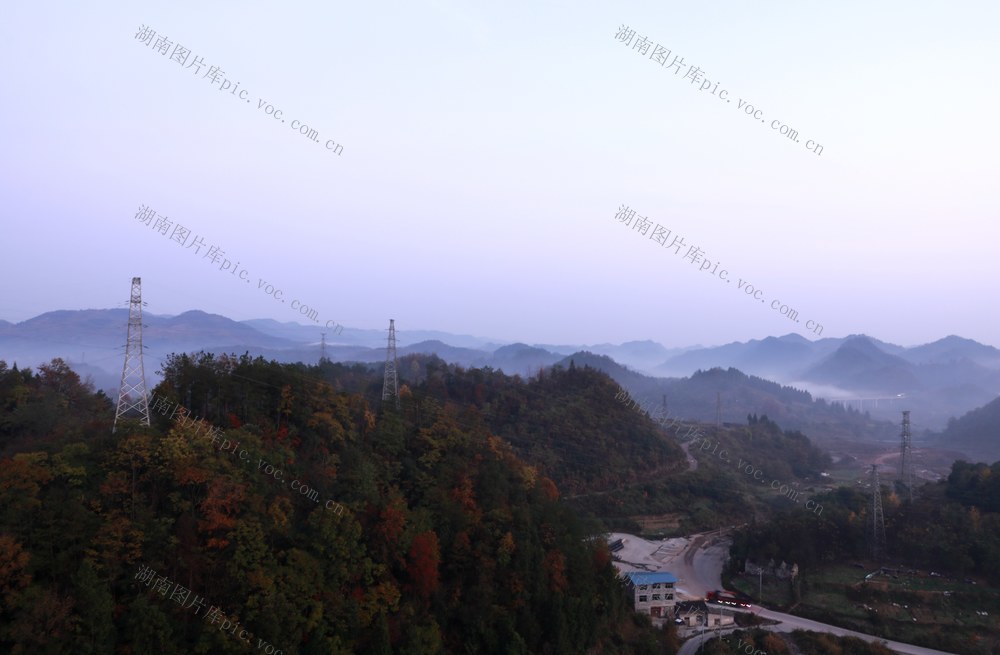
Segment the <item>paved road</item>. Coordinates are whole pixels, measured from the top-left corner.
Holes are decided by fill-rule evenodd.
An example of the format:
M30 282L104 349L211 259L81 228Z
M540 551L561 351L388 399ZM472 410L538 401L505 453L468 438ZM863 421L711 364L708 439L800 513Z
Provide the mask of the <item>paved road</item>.
M728 556L730 541L726 536L727 528L706 533L691 535L687 545L664 563L664 567L676 576L679 581L677 585L678 594L686 599L703 599L709 591L722 588L721 577L722 564Z
M675 573L682 581L677 585L686 597L703 597L707 591L721 588L721 569L728 552L728 540L720 530L706 535L695 535L682 553L677 556L670 565L681 574ZM765 619L780 621L777 625L762 627L766 629L781 632L789 632L799 629L830 633L843 636L853 636L870 641L883 641L891 649L904 655L955 655L946 652L888 640L807 619L754 606L750 611ZM701 636L689 639L679 651L679 655L694 655L701 642ZM726 628L722 634L726 634L733 629Z
M683 644L677 655L694 655L702 643L702 636L699 635L691 638ZM712 638L722 635L726 635L739 628L726 628L720 631L714 631L704 635L704 640L707 641ZM736 646L735 642L733 645Z
M689 452L689 448L692 442L685 442L680 445L686 457L690 471L696 471L698 468L698 463L694 456Z
M761 626L762 629L780 632L791 632L798 629L830 633L841 636L851 636L860 638L870 642L876 641L883 642L889 648L898 653L906 655L956 655L947 652L884 639L795 616L773 611L754 606L751 611L759 616L768 619L780 621L778 625L766 626ZM702 636L695 636L683 644L682 648L678 651L678 655L694 655L701 644ZM720 631L711 631L704 636L706 640L719 635ZM721 631L721 635L726 635L739 628L727 628Z

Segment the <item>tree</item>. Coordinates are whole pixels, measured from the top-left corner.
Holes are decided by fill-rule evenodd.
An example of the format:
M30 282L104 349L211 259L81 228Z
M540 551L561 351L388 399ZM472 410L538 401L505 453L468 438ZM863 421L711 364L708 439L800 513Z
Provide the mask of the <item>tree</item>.
M108 585L108 581L99 579L95 566L89 561L85 559L73 579L75 592L77 612L80 620L75 624L77 651L83 655L99 655L111 652L115 642L114 603Z
M412 587L418 595L426 601L437 590L439 583L439 575L440 549L437 535L432 531L427 531L419 534L414 537L408 556L409 562L407 573L411 580Z
M31 581L31 575L27 570L30 559L29 553L25 552L20 543L10 535L0 535L0 602L0 617L11 613L20 603L22 592Z

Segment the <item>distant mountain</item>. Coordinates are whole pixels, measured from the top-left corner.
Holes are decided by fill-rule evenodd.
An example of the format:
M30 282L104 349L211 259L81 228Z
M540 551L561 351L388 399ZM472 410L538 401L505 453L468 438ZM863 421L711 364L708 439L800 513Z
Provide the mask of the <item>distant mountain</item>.
M95 391L99 390L103 391L106 395L112 398L117 398L121 379L121 369L114 373L85 362L67 361L67 365L79 376L83 382L89 382L93 384Z
M647 372L655 374L676 375L689 375L697 370L734 367L758 375L764 375L786 379L794 379L805 368L836 348L841 343L840 339L826 339L812 343L798 334L789 334L779 337L768 337L762 340L751 340L747 342L734 342L723 346L693 349L669 359Z
M518 343L500 347L494 351L489 365L496 369L501 370L508 375L520 375L527 377L537 372L540 368L548 367L562 359L562 356L539 347L530 346L522 343Z
M248 326L222 316L197 310L192 310L174 317L144 316L144 320L149 326L143 329L143 341L152 344L162 342L182 345L185 350L217 345L249 343L266 347L289 347L296 343L287 339L264 334ZM120 323L117 328L121 330Z
M247 353L285 363L298 362L315 363L319 360L322 328L268 319L237 321L193 309L173 317L145 313L143 334L147 374L154 383L160 362L171 352ZM0 322L0 359L23 366L36 366L58 356L79 368L81 374L90 375L102 386L119 381L128 317L127 309L51 311L18 324ZM416 353L437 355L446 361L468 367L490 366L511 375L529 376L583 347L579 345L543 347L518 343L506 345L487 338L452 334L441 331L396 329L399 356ZM345 328L338 334L326 329L327 355L332 361L372 363L385 361L386 330ZM683 349L668 350L654 341L635 341L619 345L603 344L597 347L637 368L678 353Z
M292 322L280 322L270 319L252 319L241 322L263 333L294 341L319 344L321 339L321 333L325 332L327 344L364 346L372 348L385 348L387 337L387 329L371 329L345 328L338 334L331 330L315 326L307 326ZM396 328L398 347L428 341L439 341L453 346L490 351L496 348L500 342L484 338L467 335L458 335L436 330L409 330Z
M951 420L943 432L931 438L940 445L960 450L969 454L973 459L990 463L1000 460L1000 396L990 402L965 414L960 418Z
M748 414L765 414L784 429L801 430L814 440L842 437L863 440L893 437L897 429L893 422L876 420L856 411L815 399L806 391L782 385L754 376L749 376L733 368L726 370L719 368L696 372L688 378L652 378L630 370L607 357L581 351L565 358L558 364L567 368L572 361L576 367L587 366L602 371L614 379L642 408L651 413L661 406L665 396L669 415L685 419L715 423L717 410L721 403L721 422L745 424Z
M815 341L810 341L798 334L789 333L783 336L727 344L722 346L690 349L682 354L670 358L647 371L654 374L677 375L689 375L695 371L718 367L724 368L733 367L752 374L771 377L782 380L799 380L803 373L849 341L860 338L867 340L883 352L896 355L905 351L903 347L886 343L864 335L853 335L843 338L826 338Z
M436 340L431 340L396 349L399 355L412 354L435 354L446 361L468 367L483 367L488 361L491 356L490 352L475 349L455 347ZM379 360L384 361L385 357L385 348L382 348Z
M876 394L888 389L903 393L910 393L920 390L923 386L912 371L913 365L900 357L886 353L869 338L862 336L856 336L845 340L835 352L804 372L801 379L822 384L833 385L863 393Z
M657 362L662 362L665 358L682 353L686 349L667 349L661 344L650 340L625 342L619 345L605 343L586 347L587 351L611 357L616 361L637 370L644 370L648 369Z
M899 410L908 408L914 410L914 421L925 429L942 428L948 419L988 402L1000 391L1000 350L968 339L952 336L927 344L910 348L888 343L863 335L809 341L798 335L790 335L733 343L717 347L693 349L670 358L646 372L656 375L685 376L700 370L732 367L751 375L760 376L810 391L813 395L871 413L874 418L898 422Z
M386 332L377 330L364 330L346 327L338 334L321 326L308 326L293 322L281 322L270 319L251 319L240 322L249 326L261 333L291 341L307 344L319 344L321 340L321 334L325 332L328 345L333 344L348 345L362 345L368 347L377 347L386 343Z
M928 344L907 349L901 356L911 362L918 364L927 364L932 363L947 364L966 360L986 367L1000 367L1000 350L971 340L953 335Z
M106 310L61 310L46 313L6 328L0 335L0 359L23 366L35 366L58 356L67 361L86 362L107 372L120 374L127 334L128 309L110 309ZM193 309L178 316L162 316L143 313L143 341L147 374L151 376L168 353L223 348L241 352L240 347L252 344L263 348L280 349L294 346L294 342L261 333L250 327L224 317Z
M871 413L875 422L888 421L898 424L900 409L913 409L913 424L924 429L942 429L948 420L991 401L1000 391L1000 350L955 335L909 349L862 335L811 341L795 334L710 347L668 348L652 340L590 346L577 345L503 344L486 338L435 331L397 329L399 354L433 354L466 367L490 367L526 377L569 356L606 357L618 370L614 374L620 382L634 376L690 377L697 371L737 369L743 373L809 391L812 395ZM247 353L283 362L317 363L320 355L320 330L313 326L263 319L236 321L194 309L177 316L143 315L147 374L154 378L160 362L171 352ZM18 324L0 320L0 359L23 366L35 366L59 356L68 362L87 362L95 379L120 378L128 314L126 309L51 311ZM327 355L332 361L374 363L384 361L386 330L346 328L340 334L326 333ZM714 418L714 405L706 418Z
M125 343L129 316L127 309L104 310L60 310L43 314L12 326L2 335L5 340L19 340L24 343L42 343L74 346L73 350L91 345L97 348L116 347ZM233 343L252 342L270 347L289 346L295 342L274 337L222 316L197 310L192 310L177 316L163 316L143 313L143 340L146 345L157 346L162 342L203 347L217 343Z

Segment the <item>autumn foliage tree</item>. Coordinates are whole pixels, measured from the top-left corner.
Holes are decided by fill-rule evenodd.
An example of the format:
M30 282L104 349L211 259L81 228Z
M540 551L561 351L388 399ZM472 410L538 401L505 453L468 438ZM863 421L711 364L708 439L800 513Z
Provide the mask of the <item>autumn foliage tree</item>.
M576 470L549 471L509 437L535 433L535 420L519 420L519 404L531 402L533 417L546 412L546 401L526 398L524 381L489 370L464 372L433 361L420 361L397 413L379 407L380 370L354 365L283 365L248 356L202 354L169 356L154 394L189 411L184 423L157 411L150 427L131 425L110 434L110 401L90 389L58 361L35 372L0 367L0 600L0 653L245 652L245 643L203 620L208 607L217 606L257 637L288 653L530 653L633 652L631 636L621 632L630 615L605 545L561 502L561 481L614 480L590 458ZM591 371L549 375L536 382L554 395L591 394L590 384L611 385ZM205 603L201 614L134 578L141 565ZM245 457L218 448L223 438L250 453ZM261 459L283 473L268 475ZM291 489L293 480L316 494ZM202 427L219 431L214 442ZM649 629L643 639L661 639Z

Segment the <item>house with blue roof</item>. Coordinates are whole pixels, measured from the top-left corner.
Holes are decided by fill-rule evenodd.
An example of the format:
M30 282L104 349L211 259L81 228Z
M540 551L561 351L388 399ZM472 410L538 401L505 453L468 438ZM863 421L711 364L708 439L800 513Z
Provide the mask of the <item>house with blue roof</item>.
M676 603L674 587L677 581L676 577L668 572L627 572L626 577L626 585L633 599L634 610L648 615L653 618L666 618L672 616Z

